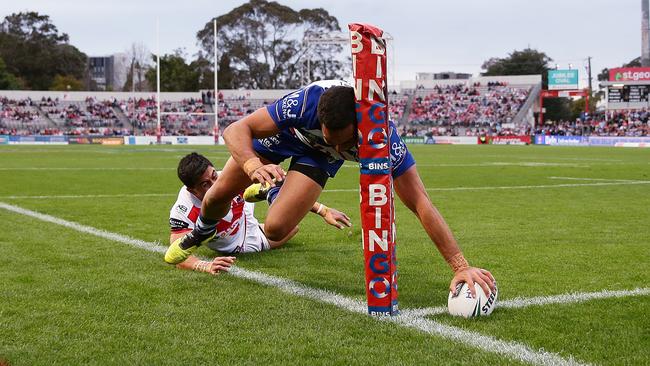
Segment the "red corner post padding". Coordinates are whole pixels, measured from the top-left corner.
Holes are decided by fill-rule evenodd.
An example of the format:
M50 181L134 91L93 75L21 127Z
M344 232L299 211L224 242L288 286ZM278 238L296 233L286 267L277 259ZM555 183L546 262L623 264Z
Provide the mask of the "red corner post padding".
M385 42L382 38L383 30L367 24L351 23L349 27L350 31L357 118L358 122L360 171L361 211L362 236L365 264L366 288L369 315L398 315L397 270L394 237L394 216L389 139L386 63L386 51Z

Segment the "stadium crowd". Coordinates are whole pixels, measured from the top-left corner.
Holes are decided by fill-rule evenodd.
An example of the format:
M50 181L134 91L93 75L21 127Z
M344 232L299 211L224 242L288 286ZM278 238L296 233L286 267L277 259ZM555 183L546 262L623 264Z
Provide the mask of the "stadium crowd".
M528 91L516 88L511 88L503 83L491 83L484 87L477 83L471 86L461 85L438 86L431 90L419 90L413 101L408 119L408 129L417 134L426 133L458 135L477 135L482 134L497 135L508 132L504 125L509 125L528 97ZM520 133L525 131L516 131Z
M583 120L577 119L574 121L561 121L555 122L549 121L543 126L539 126L534 133L542 135L579 136L626 136L631 137L646 136L650 136L650 112L647 110L628 110L600 114Z
M499 136L540 134L553 135L646 136L650 136L650 112L646 110L603 113L583 120L548 122L543 126L537 126L534 130L528 125L515 126L511 121L526 100L529 91L510 87L504 83L492 82L484 86L480 84L443 86L432 89L417 89L391 95L389 112L402 136ZM157 104L153 97L122 100L113 99L101 100L90 97L83 101L63 101L51 98L42 98L39 102L29 98L14 100L0 96L0 134L9 135L90 135L119 136L133 134L157 135ZM162 135L212 135L214 131L214 118L209 115L212 111L212 95L203 94L200 98L161 102L161 131ZM245 94L224 98L220 92L218 98L220 129L273 101L262 99L254 99Z

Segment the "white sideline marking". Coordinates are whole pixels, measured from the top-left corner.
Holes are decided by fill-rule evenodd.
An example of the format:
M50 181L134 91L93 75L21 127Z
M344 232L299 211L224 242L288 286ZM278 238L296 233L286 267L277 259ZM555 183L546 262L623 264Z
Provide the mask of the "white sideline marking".
M553 188L587 187L592 186L607 186L630 185L637 185L650 184L650 181L617 180L603 179L607 182L593 183L569 184L541 185L521 186L498 186L476 187L454 187L426 188L427 191L470 191L493 190L524 189ZM111 198L134 197L169 197L176 196L176 194L156 193L144 194L125 194L71 195L39 195L41 196L18 195L0 196L0 199L66 199L89 198ZM326 189L321 193L329 193L352 192L358 193L358 189ZM602 179L559 177L549 177L550 179L585 180L600 180Z
M577 303L597 299L618 298L622 297L650 295L650 288L636 288L631 290L605 290L597 292L583 293L572 293L556 295L527 298L516 298L497 302L496 308L523 308L533 306L538 306L552 304L562 304ZM447 312L447 307L432 307L430 308L424 308L404 310L402 311L414 316L426 316L443 314Z
M610 186L627 185L650 184L650 181L623 181L619 182L608 182L592 183L570 184L539 185L519 186L496 186L474 187L450 187L430 188L426 188L427 191L469 191L492 190L524 189L553 188L585 187L594 186ZM328 190L323 190L324 193L331 192L358 192L358 189L332 189Z
M590 181L600 181L619 182L645 182L640 180L618 179L596 178L591 178L569 177L558 177L552 176L547 178L550 178L548 179L563 180L569 180Z
M149 194L113 194L81 195L51 195L31 196L27 195L21 196L17 195L9 196L0 196L0 199L67 199L90 198L122 198L145 197L168 197L177 196L177 194L159 193L151 193Z
M499 340L493 337L451 326L418 316L410 315L406 312L402 316L381 318L385 321L389 321L407 327L417 329L429 334L438 336L489 352L494 353L524 362L539 365L583 365L572 357L564 358L557 354L541 350L534 350L525 345L512 341ZM284 292L298 296L329 304L351 312L367 315L367 309L366 304L329 291L311 288L294 281L244 269L240 267L234 267L228 272L235 276L278 288ZM161 254L166 251L166 247L155 243L146 242L123 235L106 231L26 209L16 206L0 202L0 208L37 219L69 228L74 230Z

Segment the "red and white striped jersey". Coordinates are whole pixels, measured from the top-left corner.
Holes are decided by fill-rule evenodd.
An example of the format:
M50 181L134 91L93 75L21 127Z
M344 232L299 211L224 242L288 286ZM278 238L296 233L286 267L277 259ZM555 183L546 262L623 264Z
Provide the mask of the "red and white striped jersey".
M227 253L236 252L240 252L244 246L246 238L246 231L247 225L259 225L254 216L254 204L245 202L242 194L240 194L232 200L230 211L217 223L217 233L215 237L208 245L212 249ZM193 229L200 213L201 207L201 201L183 186L180 190L176 201L170 211L170 217L169 221L172 233L181 233L189 231Z

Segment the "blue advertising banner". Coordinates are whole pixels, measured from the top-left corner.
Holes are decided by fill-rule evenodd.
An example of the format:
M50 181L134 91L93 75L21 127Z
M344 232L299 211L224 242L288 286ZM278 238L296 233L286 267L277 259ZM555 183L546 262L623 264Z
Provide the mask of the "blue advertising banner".
M8 143L11 144L68 144L68 136L51 136L47 135L41 136L42 135L28 136L15 136L11 135L13 136L8 136Z
M589 146L589 138L584 136L570 136L548 135L535 135L535 144L543 145L562 146Z
M589 139L589 144L592 146L621 146L622 144L629 143L646 144L650 143L650 137L629 137L607 136L590 136Z

